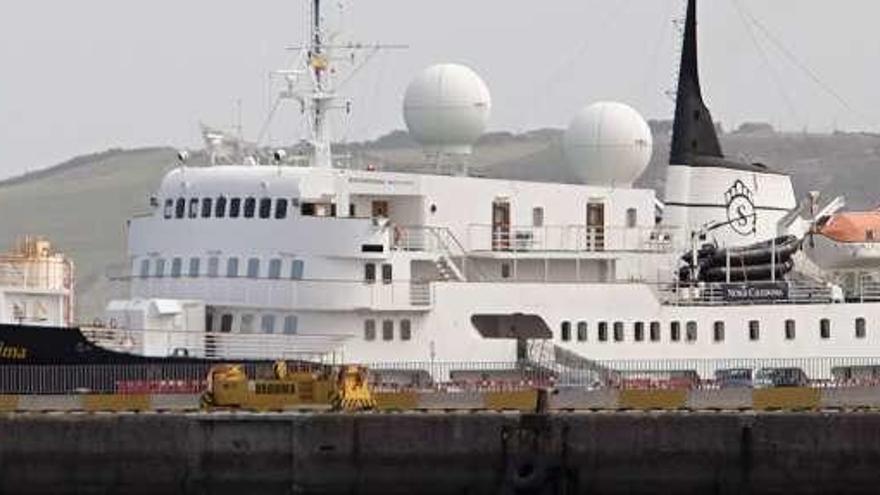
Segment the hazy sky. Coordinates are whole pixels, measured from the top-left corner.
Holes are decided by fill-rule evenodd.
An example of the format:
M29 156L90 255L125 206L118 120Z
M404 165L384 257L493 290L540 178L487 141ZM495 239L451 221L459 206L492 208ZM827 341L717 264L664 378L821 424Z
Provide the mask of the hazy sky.
M30 0L2 4L0 21L0 178L48 166L77 155L111 148L155 145L200 146L199 121L224 126L232 125L236 98L242 100L244 133L253 139L264 121L269 104L267 71L286 66L292 57L283 47L302 42L304 27L304 1L157 0L136 2L113 0ZM563 127L579 107L595 100L612 99L629 103L649 118L670 118L673 104L666 94L675 84L679 35L672 21L683 13L684 0L347 0L346 21L351 39L409 44L409 49L379 55L348 90L355 107L342 132L351 140L371 138L403 126L400 108L405 85L421 68L435 62L463 62L483 75L493 94L492 130L524 130L544 126ZM880 131L880 109L875 96L880 85L880 35L877 30L880 8L878 0L704 0L700 5L701 60L705 94L716 118L729 128L747 120L764 120L787 129ZM297 109L288 105L271 128L276 144L300 139ZM751 15L761 26L742 19Z

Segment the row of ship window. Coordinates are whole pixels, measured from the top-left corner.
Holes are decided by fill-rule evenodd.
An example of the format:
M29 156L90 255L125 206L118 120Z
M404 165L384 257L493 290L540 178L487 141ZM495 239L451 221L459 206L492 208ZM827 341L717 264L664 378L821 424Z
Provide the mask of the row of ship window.
M169 264L165 258L158 258L154 259L146 258L140 261L138 276L142 278L154 277L161 278L168 276L173 278L188 277L194 278L205 276L212 278L221 277L221 262L219 257L207 257L207 270L202 272L202 259L198 257L190 257L184 267L184 258L176 257L171 259ZM292 280L299 280L303 278L304 266L303 260L293 259L288 262L280 258L269 259L264 273L261 258L247 258L246 263L246 271L244 275L249 278L260 278L277 279L288 278ZM242 277L239 257L230 257L225 259L225 269L222 273L227 277L232 278Z
M683 329L681 321L671 321L668 330L669 340L673 342L696 342L698 338L698 324L694 321L686 322ZM636 322L632 324L632 340L636 342L642 342L646 341L661 342L661 322L654 321L647 324L643 322ZM625 326L623 322L615 322L609 327L609 322L598 322L596 326L596 340L600 342L625 342ZM560 328L560 337L563 342L569 342L575 339L579 342L586 342L588 338L588 327L587 322L577 322L574 328L571 321L562 321ZM726 337L726 325L724 321L715 321L712 327L712 341L717 342L723 342ZM757 320L750 320L747 325L749 341L759 341L761 337L761 323ZM865 318L854 319L854 331L856 339L864 339L867 335L867 326ZM831 321L827 318L819 319L819 334L821 339L830 339L832 331ZM795 340L797 331L795 320L787 319L784 325L784 336L786 340Z
M401 319L397 326L398 332L395 332L395 321L390 319L381 320L381 340L386 341L391 341L395 340L395 333L401 341L410 341L412 337L412 333L411 320L407 319ZM373 319L368 319L364 321L364 340L369 341L376 341L379 336L377 333L377 321Z
M260 198L248 197L244 198L219 196L220 197L166 199L164 205L164 219L203 218L240 218L283 219L287 217L289 205L298 206L296 200L290 201L286 198Z
M296 315L285 315L281 318L274 314L262 314L259 319L259 331L265 334L272 334L278 331L287 335L296 335L298 328L298 319ZM221 314L219 320L219 328L215 324L213 314L209 312L207 315L206 327L209 332L219 331L219 333L232 333L235 328L235 315L228 313ZM257 328L257 315L247 313L240 315L238 319L237 332L245 334L254 333Z

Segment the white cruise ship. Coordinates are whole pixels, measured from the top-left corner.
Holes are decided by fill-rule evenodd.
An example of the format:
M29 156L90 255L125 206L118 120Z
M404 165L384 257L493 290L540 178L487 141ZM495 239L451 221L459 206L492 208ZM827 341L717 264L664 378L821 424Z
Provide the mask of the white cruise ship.
M760 164L740 163L724 158L710 113L703 103L697 68L696 1L689 0L685 27L672 148L663 199L653 190L632 187L652 154L653 139L645 120L627 105L600 102L579 113L565 135L566 156L581 172L583 185L472 178L466 168L468 149L484 129L491 105L488 89L471 70L457 65L435 65L414 80L405 97L405 116L411 132L445 173L396 173L340 167L333 155L327 113L336 108L332 52L347 47L327 45L316 0L312 7L313 26L304 66L309 90L297 93L311 122L312 137L307 166L296 165L279 152L274 163L190 167L184 162L167 174L152 199L152 212L129 222L130 299L110 302L107 317L130 337L126 344L136 353L158 356L176 352L209 357L235 354L234 344L242 335L272 343L252 352L268 358L300 353L353 362L510 362L533 355L538 348L552 349L554 355L593 361L644 362L648 360L868 357L880 350L880 288L871 263L838 272L819 267L800 247L814 235L818 220L836 212L839 200L823 210L815 197L799 202L789 176Z

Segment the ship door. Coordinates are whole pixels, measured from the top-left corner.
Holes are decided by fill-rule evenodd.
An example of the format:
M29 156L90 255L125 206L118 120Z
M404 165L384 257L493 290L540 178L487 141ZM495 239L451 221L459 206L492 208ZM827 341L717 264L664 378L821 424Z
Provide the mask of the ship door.
M602 202L591 202L587 204L586 221L586 247L588 251L603 251L605 247L605 204Z
M382 200L377 200L372 202L372 218L389 218L390 209L388 201Z
M509 202L500 200L494 202L492 208L492 247L493 251L510 250L510 206Z

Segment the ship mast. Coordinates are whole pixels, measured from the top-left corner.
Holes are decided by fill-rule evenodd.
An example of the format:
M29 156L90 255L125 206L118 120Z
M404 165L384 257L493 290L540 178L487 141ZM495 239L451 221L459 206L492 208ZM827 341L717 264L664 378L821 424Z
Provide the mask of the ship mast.
M307 59L312 83L311 93L307 96L311 103L308 108L310 114L312 154L310 165L317 168L332 168L332 157L331 140L328 129L327 116L336 97L329 73L329 57L325 51L324 34L322 27L321 8L321 0L312 0L311 9L311 33Z

